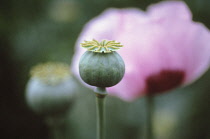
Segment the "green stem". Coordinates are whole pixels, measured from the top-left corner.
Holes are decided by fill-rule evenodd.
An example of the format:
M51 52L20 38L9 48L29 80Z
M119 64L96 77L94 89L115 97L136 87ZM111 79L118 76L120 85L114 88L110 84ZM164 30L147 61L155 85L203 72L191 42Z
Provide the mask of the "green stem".
M57 126L53 127L52 126L53 129L52 130L53 134L52 132L53 136L53 138L56 139L63 139L63 137L62 133L60 129L60 127L55 127Z
M104 88L97 87L95 90L96 96L96 100L97 116L97 139L104 139L104 131L105 127L104 122L105 124L104 119L104 99L107 94L106 89Z
M64 117L48 117L46 120L47 124L50 129L51 133L51 137L49 138L54 139L65 139L66 137L65 133L66 129L66 122L63 120L66 120L62 118Z
M104 137L104 98L97 97L96 99L97 103L97 138L99 139L103 139Z
M146 128L147 126L146 131L146 139L152 139L154 138L153 131L153 121L154 107L154 100L153 96L149 95L147 95L146 98L147 115L146 120L147 124L146 122L147 125Z

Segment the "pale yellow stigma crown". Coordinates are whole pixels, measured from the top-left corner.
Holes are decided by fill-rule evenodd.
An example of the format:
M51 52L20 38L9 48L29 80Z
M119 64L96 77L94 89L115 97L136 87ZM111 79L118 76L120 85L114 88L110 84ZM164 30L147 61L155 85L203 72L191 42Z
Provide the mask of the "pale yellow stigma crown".
M63 63L57 62L49 62L45 63L39 64L33 67L30 72L32 78L36 78L42 81L47 84L52 85L58 84L67 79L71 76L69 65Z
M100 42L96 41L98 40L93 39L92 41L84 41L84 43L81 43L81 46L85 48L89 51L91 51L101 53L109 53L113 51L115 51L119 49L121 49L119 48L124 46L119 43L121 42L115 42L113 39L112 41L104 40Z

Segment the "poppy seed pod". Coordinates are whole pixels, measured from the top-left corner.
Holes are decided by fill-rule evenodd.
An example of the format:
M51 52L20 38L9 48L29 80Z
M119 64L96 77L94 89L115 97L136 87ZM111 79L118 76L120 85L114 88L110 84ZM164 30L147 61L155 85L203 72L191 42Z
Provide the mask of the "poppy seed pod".
M125 71L125 65L123 60L121 57L115 50L120 49L118 48L123 46L121 44L114 41L109 41L103 40L103 41L99 43L98 41L94 40L92 41L85 41L85 43L81 43L82 47L84 47L88 49L82 56L79 63L79 72L81 77L83 81L90 85L98 87L110 87L115 85L120 82L124 75Z
M31 77L27 85L26 92L26 99L28 104L31 109L37 113L45 116L56 115L64 114L68 110L72 103L74 92L75 94L76 88L76 84L69 70L69 66L65 64L56 62L55 63L51 62L47 62L49 63L40 64L32 68L31 73Z

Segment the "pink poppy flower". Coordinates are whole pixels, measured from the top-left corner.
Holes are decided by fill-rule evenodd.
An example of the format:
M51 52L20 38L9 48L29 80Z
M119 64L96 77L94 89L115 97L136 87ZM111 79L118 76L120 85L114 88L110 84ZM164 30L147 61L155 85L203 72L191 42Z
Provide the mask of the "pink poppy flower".
M115 86L108 89L112 95L114 95L128 101L136 99L145 94L153 94L165 92L180 86L188 84L194 81L198 78L209 68L210 62L210 32L203 24L192 21L192 16L190 10L184 2L180 1L165 1L150 6L146 12L134 8L124 9L108 9L98 16L86 24L76 44L76 52L72 62L73 71L79 78L78 67L79 59L86 49L80 48L80 43L86 40L92 40L93 38L100 41L104 39L111 40L115 40L120 42L125 46L118 51L125 61L126 68L125 75L121 82Z

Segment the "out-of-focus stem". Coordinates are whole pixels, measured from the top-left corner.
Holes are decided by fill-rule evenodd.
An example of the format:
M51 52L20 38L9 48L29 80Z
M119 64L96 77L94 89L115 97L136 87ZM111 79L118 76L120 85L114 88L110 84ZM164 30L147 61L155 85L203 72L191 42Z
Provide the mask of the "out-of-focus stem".
M153 129L153 123L154 107L154 97L150 95L147 95L146 98L146 112L147 110L146 115L147 113L146 120L146 125L147 123L146 128L146 139L152 139L154 138Z
M66 123L64 118L67 118L65 117L48 117L47 119L46 117L46 122L49 128L51 133L50 138L53 139L66 139L69 137L66 134Z

